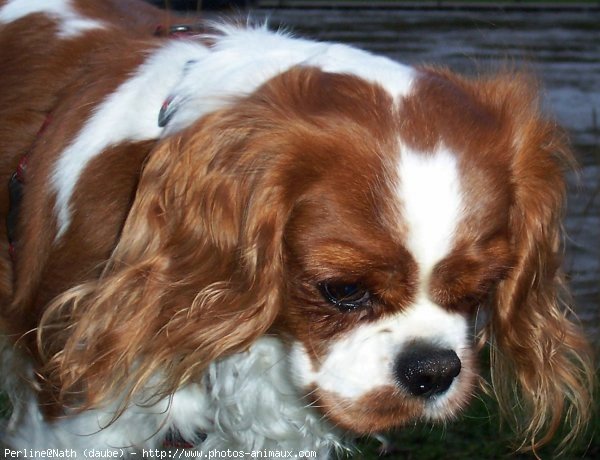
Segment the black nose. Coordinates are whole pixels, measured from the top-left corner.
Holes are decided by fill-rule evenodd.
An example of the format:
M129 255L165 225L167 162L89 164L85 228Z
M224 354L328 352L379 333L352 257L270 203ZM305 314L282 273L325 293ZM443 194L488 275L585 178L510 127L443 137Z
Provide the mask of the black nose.
M430 344L420 343L415 343L405 351L401 353L396 362L394 369L395 376L401 387L408 391L411 395L426 398L443 393L448 389L461 370L461 361L453 350L436 347Z

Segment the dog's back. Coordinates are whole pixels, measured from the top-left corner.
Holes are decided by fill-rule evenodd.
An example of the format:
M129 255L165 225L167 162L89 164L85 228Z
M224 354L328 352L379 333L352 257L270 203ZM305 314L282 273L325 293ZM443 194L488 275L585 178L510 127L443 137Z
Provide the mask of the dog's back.
M148 53L163 40L154 36L158 27L166 28L171 18L160 10L140 2L119 1L97 2L93 0L78 0L72 3L51 1L39 13L30 15L26 9L0 4L0 60L4 69L0 74L0 116L2 123L0 130L0 182L6 184L22 163L28 164L18 222L28 221L28 226L19 225L15 230L15 261L10 256L8 236L4 224L0 227L0 302L19 306L11 317L11 311L4 310L15 333L22 333L36 324L36 305L41 305L97 268L97 263L109 255L127 210L121 203L129 203L121 195L133 193L141 163L149 148L129 149L123 145L103 156L102 165L97 164L97 183L78 191L98 209L110 208L110 214L75 233L86 238L66 243L72 247L50 249L52 221L51 208L44 185L53 180L49 176L59 154L71 142L100 101L116 90L143 61ZM8 193L0 196L0 220L5 221L11 205ZM44 273L62 273L44 286ZM72 270L73 261L63 255L78 253L77 270Z

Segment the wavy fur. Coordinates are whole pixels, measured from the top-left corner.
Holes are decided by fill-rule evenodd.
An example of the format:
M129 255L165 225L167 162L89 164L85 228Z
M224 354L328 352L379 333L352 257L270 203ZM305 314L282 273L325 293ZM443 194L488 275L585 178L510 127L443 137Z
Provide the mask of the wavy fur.
M564 417L569 428L559 447L565 447L585 430L589 418L595 377L591 349L570 307L571 302L561 269L563 254L562 220L566 194L565 174L575 166L575 160L565 141L565 133L551 120L542 118L537 97L539 91L535 82L528 77L509 74L500 85L493 85L489 90L497 100L503 100L507 120L511 120L510 128L515 152L512 165L513 179L516 189L510 218L517 258L509 275L498 287L490 324L492 379L493 387L503 413L514 425L519 438L523 440L520 449L534 451L549 442L560 426Z

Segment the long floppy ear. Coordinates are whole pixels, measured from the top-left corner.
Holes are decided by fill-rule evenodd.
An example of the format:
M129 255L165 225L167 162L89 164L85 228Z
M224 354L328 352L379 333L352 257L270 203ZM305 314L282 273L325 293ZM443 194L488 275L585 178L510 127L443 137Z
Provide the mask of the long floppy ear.
M490 324L492 377L493 387L504 413L516 423L517 432L523 439L520 449L532 451L549 441L565 417L571 428L561 445L564 446L584 428L589 417L594 374L589 346L574 320L561 270L562 256L562 217L565 198L564 168L574 163L560 131L554 123L542 118L539 111L535 84L526 78L511 75L490 83L488 90L509 125L513 146L512 167L514 194L510 219L512 242L516 255L514 267L497 291Z
M41 373L56 402L83 409L118 397L125 404L133 394L151 383L153 396L169 394L201 372L216 358L244 350L268 329L276 317L280 303L281 265L281 235L287 214L278 188L270 183L268 159L261 155L246 121L230 110L212 115L186 131L161 142L151 154L144 168L135 199L118 243L100 279L77 286L54 301L43 317L38 334L40 353L46 358Z

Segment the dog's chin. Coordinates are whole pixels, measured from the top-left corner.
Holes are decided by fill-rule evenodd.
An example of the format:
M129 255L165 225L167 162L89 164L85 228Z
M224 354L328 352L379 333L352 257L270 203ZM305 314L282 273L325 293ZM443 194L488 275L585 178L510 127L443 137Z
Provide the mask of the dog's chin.
M333 393L317 390L312 393L316 401L315 403L334 425L358 435L366 435L387 430L405 425L419 418L424 409L423 401L402 397L393 386L389 386L369 392L357 400L352 400L345 398L341 398Z
M392 385L373 390L356 400L340 397L330 392L315 390L311 391L311 398L315 407L318 407L333 425L358 435L368 435L410 425L420 421L441 422L453 419L462 412L470 400L472 392L455 392L432 399L417 398L405 395L397 388Z

